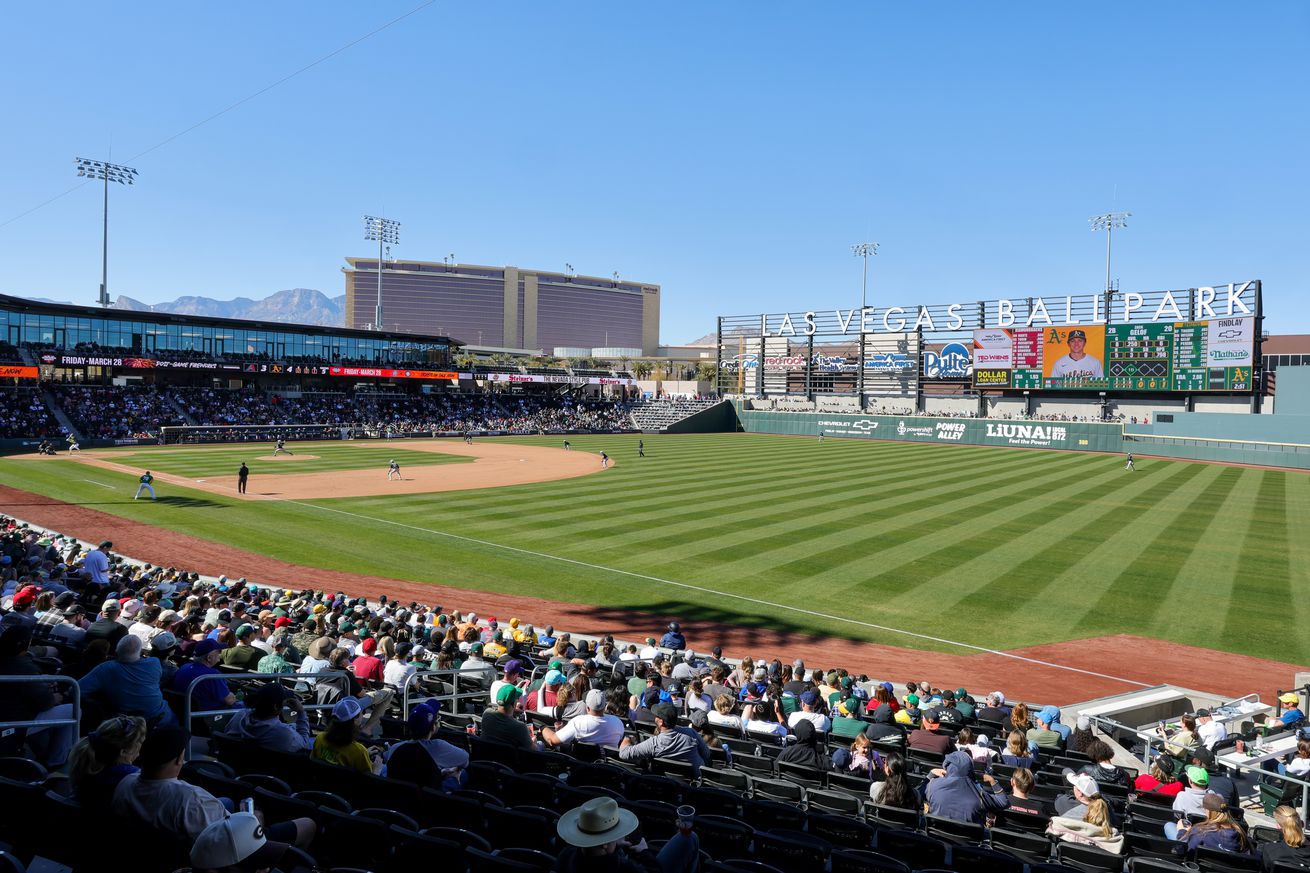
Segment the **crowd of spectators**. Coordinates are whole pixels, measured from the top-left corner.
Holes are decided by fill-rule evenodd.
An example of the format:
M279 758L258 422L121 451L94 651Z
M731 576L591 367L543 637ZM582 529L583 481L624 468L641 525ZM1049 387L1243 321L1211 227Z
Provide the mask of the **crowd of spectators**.
M1151 836L1179 857L1204 849L1285 859L1310 857L1291 794L1274 818L1282 831L1261 850L1245 826L1232 781L1214 761L1224 741L1201 713L1184 732L1160 738L1149 774L1123 766L1085 718L1065 726L1062 711L929 681L874 681L838 666L810 669L803 660L727 658L721 648L692 652L676 621L642 644L575 638L568 632L421 604L227 579L205 584L193 572L122 562L107 541L95 549L0 518L0 676L69 676L81 685L81 725L60 688L38 682L0 697L0 721L50 721L19 736L26 752L46 767L67 769L70 802L108 812L116 834L154 834L184 845L198 868L235 866L245 858L214 852L247 824L229 791L249 791L224 768L264 767L256 796L269 855L306 850L365 866L333 833L333 820L277 793L274 781L313 764L323 786L377 798L378 785L393 784L395 810L360 810L362 817L424 816L436 827L453 808L436 799L471 800L487 846L522 846L491 822L546 823L539 847L552 852L558 870L696 870L702 834L725 837L717 816L702 814L682 828L621 793L585 792L586 786L631 786L642 797L712 804L749 823L770 815L814 836L846 828L847 838L883 849L889 832L955 821L957 840L1005 845L1018 828L1109 855L1130 855L1146 820ZM497 818L512 796L541 796L526 818ZM531 783L505 765L508 760L570 777ZM1299 702L1285 701L1277 727L1298 724ZM621 837L662 827L668 842ZM401 786L417 784L432 793L410 804ZM188 761L190 749L217 756L217 763ZM757 853L771 839L761 827L753 833ZM1164 814L1138 821L1140 803ZM192 694L191 724L180 701Z
M0 391L0 438L58 439L62 434L62 429L46 405L38 389L25 387L2 387Z
M199 425L228 425L319 424L348 428L370 435L446 432L501 431L516 433L557 432L567 430L603 430L627 428L627 405L620 402L577 400L571 397L485 394L455 394L306 393L294 399L251 389L172 388L171 394Z
M84 438L92 439L152 438L157 436L161 427L182 425L186 422L169 400L167 395L149 386L89 386L64 383L50 383L49 388L58 403Z

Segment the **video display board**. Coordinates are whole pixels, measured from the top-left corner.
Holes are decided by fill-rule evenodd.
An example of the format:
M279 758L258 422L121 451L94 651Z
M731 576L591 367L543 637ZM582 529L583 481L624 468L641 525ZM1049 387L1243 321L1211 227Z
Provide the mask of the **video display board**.
M982 388L1196 392L1253 390L1255 318L1240 317L1192 321L1073 325L1038 328L992 328L973 331L973 385Z

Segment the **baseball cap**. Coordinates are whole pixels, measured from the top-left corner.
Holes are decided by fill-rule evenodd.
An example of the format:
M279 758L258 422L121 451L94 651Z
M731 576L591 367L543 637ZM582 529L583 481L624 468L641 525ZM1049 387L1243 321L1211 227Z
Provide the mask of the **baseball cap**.
M801 694L800 698L801 704L812 706L818 703L818 696L816 692L812 691L806 691Z
M360 647L362 651L365 655L371 655L376 650L377 646L376 640L370 637L363 641Z
M407 722L411 733L415 735L426 735L436 720L437 711L426 704L422 704L411 709Z
M517 659L509 659L504 666L504 672L506 675L521 674L523 669L523 665L521 661Z
M1066 774L1067 781L1084 795L1090 797L1098 796L1101 793L1099 787L1094 779L1090 775L1083 773L1071 773Z
M920 701L918 696L914 694L908 694L905 698L906 705L912 707L917 707Z
M256 628L249 624L244 624L235 630L235 636L240 639L243 639L253 634Z
M361 704L355 697L348 696L341 699L332 709L332 717L338 721L352 721L360 716L363 711Z
M1201 718L1206 718L1211 717L1211 713L1209 709L1201 708L1195 713L1196 717Z
M263 826L253 813L240 812L210 824L195 841L190 854L192 864L198 869L220 869L240 865L249 869L267 869L278 863L288 848L288 844L267 840Z
M544 684L549 685L557 685L564 684L566 680L562 672L558 670L550 670L545 675L544 680Z
M470 653L482 654L484 647L481 642L476 642L470 645Z
M1081 731L1090 730L1091 725L1091 721L1089 717L1085 715L1080 715L1077 720L1076 725L1077 729Z
M150 641L150 649L155 652L167 651L177 647L178 641L173 633L165 631L154 636Z
M1192 759L1201 762L1201 766L1208 768L1210 766L1214 764L1214 755L1211 750L1200 744L1198 747L1191 752Z
M606 701L604 693L598 689L593 689L587 692L585 699L585 704L588 710L604 710Z
M667 725L671 726L675 724L677 719L677 710L671 703L659 703L651 708L652 715L664 722Z
M925 722L940 723L941 710L935 707L924 711L922 714L922 718Z
M189 733L179 728L159 728L149 733L143 743L136 763L144 770L150 770L177 759L186 748L190 740Z
M289 617L283 616L276 619L274 624L275 629L292 625L292 621Z
M1068 339L1071 340L1076 338L1087 339L1086 333L1080 329L1076 329L1069 332Z
M1208 785L1209 779L1208 773L1204 768L1196 766L1188 766L1185 771L1187 777L1190 783L1197 785Z
M515 686L506 684L502 686L496 693L496 702L500 705L511 705L518 700L522 693L520 689Z
M202 657L210 653L225 648L222 644L216 640L206 639L198 642L191 651L194 657Z
M16 609L25 609L34 604L37 596L41 589L35 586L29 585L22 588L13 598L13 607Z

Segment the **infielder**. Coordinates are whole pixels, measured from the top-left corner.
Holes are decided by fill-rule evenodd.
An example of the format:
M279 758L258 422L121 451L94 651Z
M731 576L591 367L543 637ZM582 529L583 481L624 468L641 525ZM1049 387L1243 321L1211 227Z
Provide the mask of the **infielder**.
M601 461L601 465L602 469L608 468L609 464L609 457L606 452L602 451L600 453Z
M139 498L143 490L148 491L152 500L157 500L156 493L152 486L153 477L148 469L139 479L139 486L134 496L134 500Z
M565 439L563 442L563 447L565 451L571 451L571 444L569 440Z
M285 447L283 438L279 437L276 441L274 456L285 453L286 454L294 456L294 452L287 449Z
M1135 471L1135 467L1134 460L1132 453L1128 453L1126 460L1126 464L1125 469L1128 471Z
M397 479L402 479L399 465L396 459L391 459L389 463L389 467L386 478L389 481L393 480L393 476Z
M473 445L473 435L471 431L466 431L464 436L464 440L465 444L469 445Z

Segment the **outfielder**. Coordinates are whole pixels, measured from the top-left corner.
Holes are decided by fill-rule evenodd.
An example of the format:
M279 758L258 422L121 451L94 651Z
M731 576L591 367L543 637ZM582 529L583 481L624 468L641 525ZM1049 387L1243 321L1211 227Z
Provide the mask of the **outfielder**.
M393 476L397 479L402 479L399 465L396 459L391 459L389 463L389 467L386 478L389 481L393 480Z
M139 479L139 486L134 496L134 500L139 498L143 490L149 492L151 500L157 500L156 493L152 486L153 478L154 478L148 469Z
M639 440L638 448L639 452L639 457L645 457L644 446L644 440L640 439Z
M563 447L565 451L571 451L572 447L569 440L565 439L563 442Z
M1132 453L1128 453L1126 460L1126 464L1125 469L1128 471L1135 471L1135 467L1134 460Z

